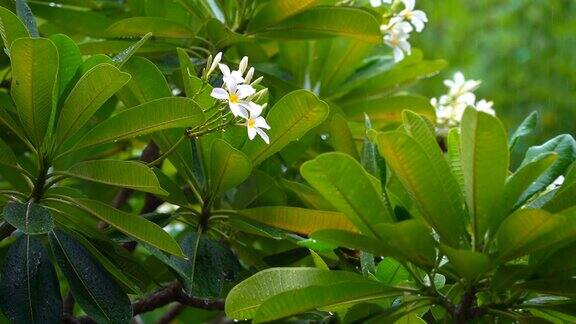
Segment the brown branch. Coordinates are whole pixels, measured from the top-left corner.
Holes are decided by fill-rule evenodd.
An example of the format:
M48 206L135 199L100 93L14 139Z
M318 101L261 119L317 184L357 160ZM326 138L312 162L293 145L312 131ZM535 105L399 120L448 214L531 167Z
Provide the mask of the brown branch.
M176 318L185 310L187 306L183 304L178 303L166 312L157 322L159 324L168 324L170 323Z

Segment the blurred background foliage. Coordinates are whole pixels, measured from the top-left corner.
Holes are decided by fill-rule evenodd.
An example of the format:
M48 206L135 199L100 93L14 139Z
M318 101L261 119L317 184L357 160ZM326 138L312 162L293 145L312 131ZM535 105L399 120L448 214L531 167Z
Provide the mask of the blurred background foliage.
M495 109L510 131L534 109L540 112L542 129L529 142L542 142L545 138L565 132L575 134L576 127L576 0L482 0L474 1L452 0L425 0L417 2L417 6L428 14L429 22L421 34L414 33L412 41L415 46L421 47L429 58L445 58L450 64L439 76L419 83L419 91L427 96L436 97L447 91L441 80L451 78L454 72L460 70L470 79L479 79L483 81L482 86L476 92L478 97L493 101Z

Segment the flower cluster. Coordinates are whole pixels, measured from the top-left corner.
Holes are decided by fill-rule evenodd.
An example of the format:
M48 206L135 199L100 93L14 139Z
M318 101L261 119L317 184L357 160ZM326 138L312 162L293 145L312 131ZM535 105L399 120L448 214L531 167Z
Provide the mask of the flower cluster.
M220 63L222 58L222 53L218 53L213 60L209 60L209 67L206 74L208 76L218 67L222 74L223 86L212 89L211 96L214 98L220 100L228 105L230 112L235 118L241 121L241 125L246 125L249 139L252 140L258 135L269 145L269 137L264 130L268 130L271 128L266 121L261 115L267 104L261 105L255 102L266 94L267 89L263 89L257 92L254 87L262 81L262 77L252 81L254 74L254 67L248 68L248 57L243 57L239 65L238 70L232 70L226 64Z
M415 0L401 0L404 6L404 9L393 14L390 18L387 24L383 24L380 29L383 34L384 43L392 48L395 62L398 62L404 59L405 55L411 55L411 45L408 40L409 40L411 31L421 32L424 28L428 20L426 13L421 10L414 10L415 6ZM370 0L372 7L378 7L385 3L387 4L391 4L393 0Z
M481 82L477 80L466 80L462 72L456 72L452 80L445 80L444 83L449 89L447 94L443 95L439 98L432 98L431 103L434 107L436 111L438 129L439 133L444 134L452 127L459 126L461 120L465 109L468 107L473 107L479 111L485 112L494 116L493 102L484 100L484 99L477 101L474 91L480 86Z

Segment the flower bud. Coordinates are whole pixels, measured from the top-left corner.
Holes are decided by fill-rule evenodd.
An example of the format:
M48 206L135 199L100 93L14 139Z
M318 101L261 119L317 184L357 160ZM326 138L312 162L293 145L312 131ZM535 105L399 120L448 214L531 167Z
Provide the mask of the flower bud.
M248 66L248 57L246 56L244 56L240 62L238 71L242 74L245 72Z
M248 71L244 79L246 84L250 84L251 81L253 77L254 73L254 69L252 66Z

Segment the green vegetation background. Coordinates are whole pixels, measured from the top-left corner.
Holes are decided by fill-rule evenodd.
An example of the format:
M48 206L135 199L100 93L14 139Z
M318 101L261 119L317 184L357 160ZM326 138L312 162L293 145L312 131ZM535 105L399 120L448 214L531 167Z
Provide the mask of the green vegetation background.
M455 71L460 70L470 79L480 79L484 82L477 92L478 97L494 101L494 107L510 130L532 111L537 110L541 113L542 129L530 140L539 143L553 135L566 132L576 134L576 0L422 0L417 2L417 7L427 12L430 22L422 33L413 35L413 45L422 48L427 57L448 59L450 65L440 76L420 83L420 92L431 97L438 97L446 91L442 79L450 78Z

